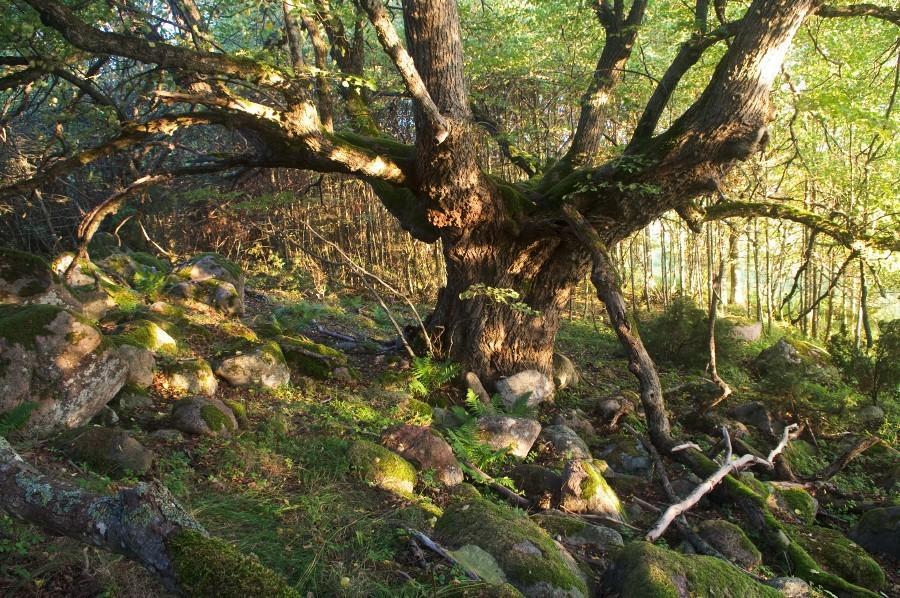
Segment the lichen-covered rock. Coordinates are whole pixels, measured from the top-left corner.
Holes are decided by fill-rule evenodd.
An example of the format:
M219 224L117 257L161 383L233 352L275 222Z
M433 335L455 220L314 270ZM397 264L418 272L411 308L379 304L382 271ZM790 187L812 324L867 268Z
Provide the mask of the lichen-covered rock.
M126 431L98 426L89 426L64 433L55 443L73 461L86 463L99 472L115 477L127 475L144 475L153 464L153 453L144 447Z
M649 455L638 438L623 434L609 438L608 442L596 452L596 456L605 460L616 473L621 473L640 476L645 476L649 474L651 462Z
M117 395L113 402L118 410L124 414L132 415L136 412L147 409L153 405L153 399L141 389L130 386L125 386Z
M381 441L383 445L410 461L421 470L432 470L436 473L438 481L447 486L455 486L464 480L463 471L449 444L442 438L438 436L427 426L419 426L403 424L389 428L382 434Z
M510 584L529 597L577 597L586 596L588 591L585 580L569 554L541 528L527 517L508 507L494 503L482 498L471 496L454 501L444 512L435 525L435 534L440 542L455 551L468 546L476 546L491 556Z
M58 279L48 262L41 257L28 253L0 247L0 303L13 304L43 304L79 308L80 304Z
M554 353L553 358L553 381L558 389L562 389L574 387L579 384L580 378L574 363L566 356L560 353Z
M496 384L497 391L507 409L511 409L520 401L524 401L528 407L534 407L545 401L552 399L555 388L552 380L538 370L530 369L518 373L508 377L501 378Z
M57 430L77 427L90 421L115 395L124 384L126 376L124 365L115 348L105 343L99 331L81 318L57 306L36 304L32 305L0 305L0 413L17 411L22 435L38 437L45 436Z
M811 590L809 584L805 581L797 577L778 577L767 581L766 584L774 588L780 592L784 598L807 598L811 596Z
M774 482L769 484L772 490L768 498L769 505L779 516L790 522L797 522L808 525L814 523L818 509L818 501L804 489L798 486L787 483Z
M620 533L608 527L591 524L579 518L571 516L557 510L548 510L532 515L532 519L557 540L568 546L573 546L603 552L624 546L624 542Z
M584 440L580 438L574 430L565 425L551 425L543 427L538 438L538 443L543 454L554 460L559 461L573 459L592 459L591 453Z
M869 552L886 554L900 559L900 506L887 507L872 509L866 512L860 519L851 532L852 539Z
M511 455L522 458L528 455L541 430L541 425L536 421L529 419L498 415L487 415L479 418L477 422L477 439L496 450L508 450Z
M356 440L348 447L348 456L352 470L361 479L367 483L385 490L403 495L408 495L412 493L417 479L415 467L401 456L382 446L365 440Z
M150 350L140 347L128 344L122 344L118 350L119 356L125 364L127 374L126 383L137 388L147 388L153 383L156 361L154 355Z
M97 261L97 265L108 275L122 284L132 284L134 280L135 274L143 268L128 254L121 252L114 252Z
M618 552L611 566L604 575L603 586L607 593L625 598L673 598L711 596L722 598L782 598L781 592L760 583L721 560L709 556L685 555L645 542L631 542Z
M152 320L138 319L124 324L113 338L114 343L125 345L130 345L158 353L171 355L176 353L178 347L177 342L169 333Z
M838 531L833 529L811 525L809 526L794 526L789 529L789 533L793 540L805 549L826 572L839 576L851 583L873 590L880 590L885 585L885 576L880 566L858 545Z
M588 460L575 460L567 463L562 475L562 484L560 494L560 508L567 511L600 515L624 521L628 518L620 500L603 476L599 468Z
M734 563L746 569L751 569L761 564L762 556L759 550L747 536L739 526L724 520L704 520L698 526L697 532L708 543Z
M238 421L230 408L218 399L202 397L192 397L177 401L173 406L171 417L171 423L173 427L188 434L213 436L229 436L238 429Z
M191 298L212 306L229 315L240 315L244 313L244 299L245 277L240 267L220 255L212 253L205 253L193 257L177 266L174 271L175 283L170 286L169 293L176 297Z
M857 421L863 426L867 428L876 429L882 424L885 418L885 413L883 409L876 405L867 405L858 411L856 415Z
M233 386L245 386L254 385L273 388L287 384L290 380L290 372L282 352L278 344L273 341L261 343L242 352L226 357L220 361L215 371L216 375L225 380Z
M568 427L577 433L581 438L589 440L595 436L596 432L594 427L585 413L579 409L575 408L563 408L554 417L552 421L552 425L563 425Z
M164 389L181 394L200 394L212 397L216 393L218 386L218 381L209 363L200 357L188 360L168 362L161 365L160 370L161 384Z
M299 335L292 336L279 336L275 339L279 345L289 366L301 375L324 380L332 377L334 369L347 364L347 359L345 355L337 350Z

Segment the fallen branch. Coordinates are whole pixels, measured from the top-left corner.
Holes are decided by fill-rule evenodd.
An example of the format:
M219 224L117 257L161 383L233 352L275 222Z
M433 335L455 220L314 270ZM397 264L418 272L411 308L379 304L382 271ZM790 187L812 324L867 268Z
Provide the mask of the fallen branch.
M236 593L252 595L254 591L273 596L299 596L286 583L252 557L245 556L224 541L213 538L179 505L165 487L157 484L139 484L110 495L99 495L77 487L66 481L45 475L24 461L7 440L0 436L0 509L10 515L35 525L52 534L66 537L123 555L139 563L156 575L168 590L189 595L210 595L220 592L223 585Z
M406 531L417 541L433 552L437 554L455 566L459 567L471 580L480 581L481 577L476 573L465 566L455 558L444 548L439 544L423 533L407 527Z
M727 429L723 427L723 435L726 445L726 456L721 467L700 484L683 500L669 506L654 526L646 535L646 539L651 542L657 540L677 517L693 507L704 496L713 490L715 486L730 474L752 465L762 465L770 469L775 469L774 460L786 447L790 437L790 433L797 429L797 424L791 424L785 428L781 441L771 451L766 459L761 458L752 454L746 454L736 459L733 458L730 439Z
M854 459L873 446L881 442L881 439L876 436L868 435L864 435L832 463L818 474L813 476L812 480L817 481L827 481L839 473Z
M498 483L495 479L470 462L463 460L463 465L478 475L482 477L481 481L502 495L511 503L518 507L528 509L531 505L530 501Z

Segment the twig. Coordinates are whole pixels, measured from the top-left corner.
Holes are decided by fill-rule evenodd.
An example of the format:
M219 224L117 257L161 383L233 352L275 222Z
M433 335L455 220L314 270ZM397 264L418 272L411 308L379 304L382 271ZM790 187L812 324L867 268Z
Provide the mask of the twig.
M463 460L462 462L467 468L482 477L482 481L490 487L505 497L508 501L521 508L529 508L531 505L530 501L498 483L496 480L469 461Z
M470 579L477 581L481 580L479 575L465 566L450 554L446 549L423 533L407 527L406 531L417 541L449 562L463 570Z
M783 451L789 440L791 432L797 429L797 424L791 424L785 428L782 438L776 447L772 449L766 459L750 454L746 454L736 459L733 458L725 463L692 491L685 499L669 506L654 526L646 535L646 539L652 542L659 538L677 517L691 508L705 495L712 491L714 487L728 475L751 465L759 464L771 469L775 468L774 461L775 457ZM727 435L727 428L723 433Z

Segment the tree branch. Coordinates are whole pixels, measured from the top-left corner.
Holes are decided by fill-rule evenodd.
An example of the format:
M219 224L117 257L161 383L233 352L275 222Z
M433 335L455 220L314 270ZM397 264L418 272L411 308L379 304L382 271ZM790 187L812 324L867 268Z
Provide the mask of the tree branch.
M502 131L499 123L490 117L485 109L473 103L472 108L473 116L476 121L495 141L504 157L521 170L529 177L533 176L536 172L536 159L532 156L520 150L511 144L508 135Z
M865 246L887 251L900 251L900 239L895 231L877 231L873 233L859 233L855 235L831 220L808 211L781 203L759 202L747 202L723 200L707 208L705 220L709 221L732 217L749 217L758 216L793 221L805 225L830 237L842 245L854 251L860 250Z
M416 68L412 58L402 44L395 30L388 14L381 0L360 0L360 4L366 12L375 30L380 43L387 54L393 62L407 89L429 123L435 143L441 144L447 137L450 131L449 124L440 113L438 108L432 99L425 84Z
M845 6L823 6L815 12L815 16L826 18L847 17L871 17L884 20L900 26L900 10L868 3L862 3L858 4Z

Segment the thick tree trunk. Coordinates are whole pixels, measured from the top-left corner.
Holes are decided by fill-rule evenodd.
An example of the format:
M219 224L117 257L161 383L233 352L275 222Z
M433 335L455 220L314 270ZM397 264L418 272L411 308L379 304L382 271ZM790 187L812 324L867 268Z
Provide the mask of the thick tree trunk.
M549 375L552 371L553 346L562 311L585 271L587 256L573 245L572 240L557 236L538 239L523 239L493 227L483 227L456 237L444 236L444 254L447 266L447 286L441 290L436 308L427 322L439 355L458 361L479 375L489 387L498 378L524 369L535 368ZM504 302L498 299L492 289L510 289L519 293L520 298ZM473 285L488 287L471 298L460 298L461 293L472 289ZM511 305L518 302L524 303L528 307Z

